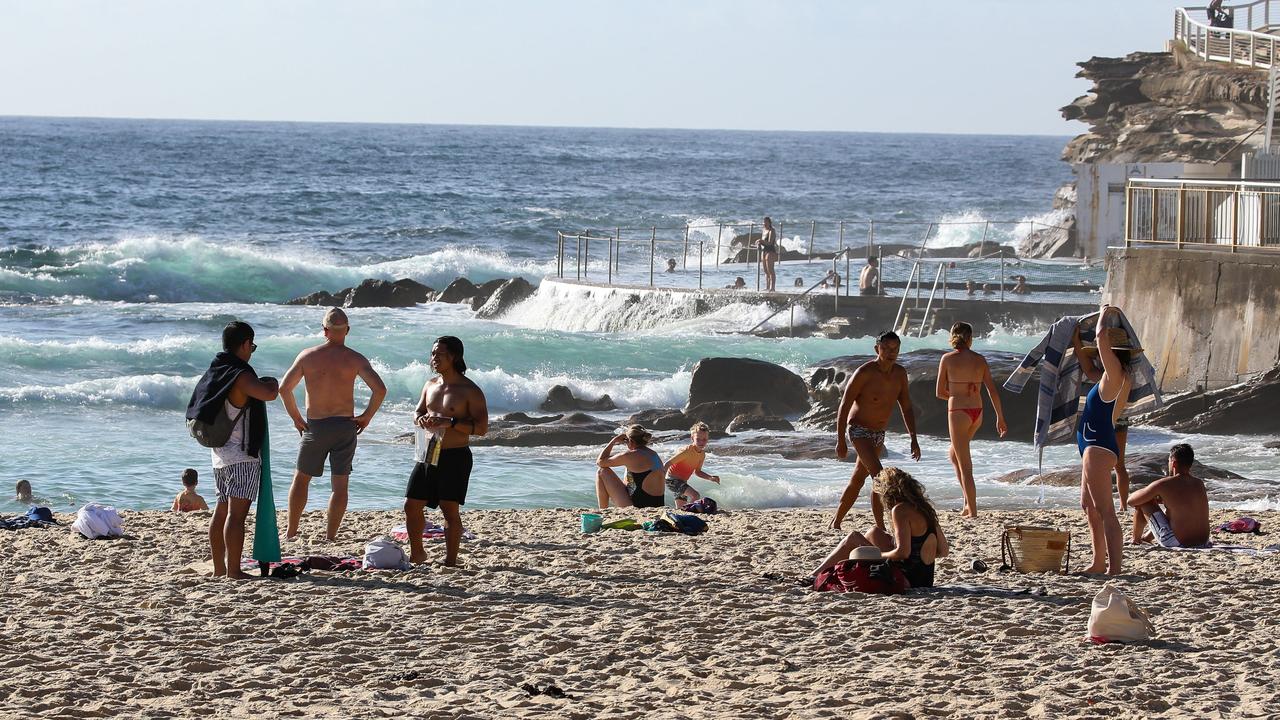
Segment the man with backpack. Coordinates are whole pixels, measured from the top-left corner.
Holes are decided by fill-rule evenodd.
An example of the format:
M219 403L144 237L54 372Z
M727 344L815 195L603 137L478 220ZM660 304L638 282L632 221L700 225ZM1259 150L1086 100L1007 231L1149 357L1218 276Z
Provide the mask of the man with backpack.
M240 320L228 324L222 331L223 351L217 354L193 393L186 414L189 430L201 444L210 447L216 490L216 504L209 531L215 576L243 579L249 577L240 567L248 511L259 490L262 474L262 452L267 428L265 403L278 397L278 382L273 378L260 378L248 363L256 347L253 328Z

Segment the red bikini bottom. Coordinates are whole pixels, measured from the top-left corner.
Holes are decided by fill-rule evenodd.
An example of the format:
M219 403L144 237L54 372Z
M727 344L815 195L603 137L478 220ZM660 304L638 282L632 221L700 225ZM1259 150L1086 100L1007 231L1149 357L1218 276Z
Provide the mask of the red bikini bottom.
M977 423L981 419L983 408L980 407L976 408L960 408L951 410L950 412L962 412L968 415L973 423Z

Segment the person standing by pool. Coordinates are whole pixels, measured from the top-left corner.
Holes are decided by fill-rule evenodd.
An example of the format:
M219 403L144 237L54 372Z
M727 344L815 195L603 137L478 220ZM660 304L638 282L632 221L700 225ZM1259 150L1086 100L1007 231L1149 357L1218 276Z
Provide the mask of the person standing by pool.
M414 563L426 562L422 536L425 526L425 507L439 508L444 518L446 547L445 566L455 566L463 530L459 509L465 502L473 460L468 438L486 435L488 420L487 401L481 388L464 375L467 369L462 341L454 336L442 336L431 346L430 367L438 375L426 382L415 410L414 424L435 434L441 447L434 462L417 462L411 473L405 495L406 528L411 549L410 561Z
M775 265L779 258L780 248L780 243L778 235L772 224L771 218L766 216L763 220L763 229L758 244L760 261L763 265L763 270L766 280L765 290L771 292L776 290L776 276Z
M631 425L612 439L601 451L597 458L596 491L599 508L606 508L611 503L618 507L660 507L664 505L665 482L662 470L664 465L660 457L649 445L652 439L652 434L639 425ZM624 467L626 471L626 482L619 478L613 467ZM626 451L614 455L614 447L625 443Z
M324 474L326 457L331 475L331 496L328 504L326 540L335 540L348 503L348 483L359 434L368 426L386 396L386 386L363 355L346 346L345 341L350 329L347 316L340 308L330 308L323 318L324 343L302 351L283 377L280 387L281 399L296 428L302 436L293 481L290 488L286 538L293 540L297 535L301 516L306 504L310 479ZM362 414L354 415L354 385L357 377L364 381L372 393L368 406ZM294 393L298 383L306 383L306 418L299 410Z
M1119 453L1115 432L1115 422L1122 414L1127 403L1130 384L1127 367L1134 349L1130 347L1119 347L1115 344L1123 330L1105 327L1104 323L1109 315L1119 312L1118 308L1106 304L1099 314L1096 327L1097 355L1104 370L1099 382L1089 390L1077 428L1077 443L1082 459L1082 504L1090 530L1094 560L1085 573L1120 574L1123 559L1124 537L1114 506L1111 490L1111 478Z
M921 455L916 433L915 415L909 394L909 382L905 368L896 363L901 341L894 331L886 331L879 336L875 345L876 359L866 362L856 370L846 384L838 412L836 456L840 459L847 457L849 444L853 445L857 460L853 473L840 501L830 527L839 529L844 517L852 507L867 477L876 477L881 471L880 455L884 447L885 433L895 402L899 408L911 440L911 457L918 462ZM884 528L882 500L873 485L871 496L872 513L877 527Z
M982 423L983 406L981 391L985 386L996 415L996 428L1001 437L1005 436L1007 429L999 394L991 375L988 363L982 355L972 351L972 327L968 323L958 322L951 327L950 343L954 349L940 358L936 390L937 397L948 402L948 429L951 442L949 456L961 488L964 504L961 517L977 517L976 491L970 445Z

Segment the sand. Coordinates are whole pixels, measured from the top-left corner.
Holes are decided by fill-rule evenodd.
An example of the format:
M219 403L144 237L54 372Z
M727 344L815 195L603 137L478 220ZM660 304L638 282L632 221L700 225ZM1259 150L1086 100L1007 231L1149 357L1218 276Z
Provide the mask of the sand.
M203 576L193 564L207 559L206 513L125 512L127 539L88 542L64 528L0 532L0 595L5 617L0 642L0 717L504 717L627 718L650 717L956 717L1265 717L1280 713L1280 555L1254 557L1128 549L1119 587L1152 615L1159 637L1145 644L1097 646L1083 640L1092 597L1104 583L1092 577L999 573L999 528L1008 521L1061 526L1078 533L1075 564L1086 564L1087 536L1078 511L992 512L974 521L943 515L954 553L938 566L939 585L974 584L985 589L888 596L816 593L796 585L840 537L824 527L829 510L739 511L713 518L708 534L698 537L613 531L583 537L575 510L466 512L477 539L463 544L464 569L442 568L443 545L431 543L432 563L407 572L314 573L295 580L226 581ZM365 540L403 522L398 512L360 512L349 515L337 544L308 541L323 531L319 513L307 514L300 543L285 546L286 553L361 554ZM525 684L554 684L572 697L528 696ZM1227 536L1257 548L1280 539L1272 536ZM610 510L606 519L653 517L650 512ZM1264 529L1280 528L1280 513L1262 513ZM975 556L993 568L979 575L968 568ZM866 513L853 513L851 525L867 525ZM1045 595L1014 593L1043 587ZM1214 512L1219 523L1235 513Z

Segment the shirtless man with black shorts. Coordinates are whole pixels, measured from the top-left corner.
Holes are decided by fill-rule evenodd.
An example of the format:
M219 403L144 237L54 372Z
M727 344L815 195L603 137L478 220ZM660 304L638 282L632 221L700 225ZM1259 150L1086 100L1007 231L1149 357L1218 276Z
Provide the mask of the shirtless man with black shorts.
M302 351L281 380L280 396L302 439L300 444L294 477L289 492L289 506L286 537L291 541L296 538L301 517L307 501L310 479L323 475L327 457L331 476L331 495L328 505L326 538L332 542L336 537L348 503L348 483L357 442L356 438L368 425L386 396L386 387L365 357L344 345L350 326L345 312L338 308L329 308L323 320L325 343ZM354 415L354 383L358 376L373 393L363 414ZM299 410L294 392L299 382L305 382L306 418Z
M911 456L918 461L921 455L916 433L915 416L908 390L908 377L904 367L895 363L900 349L900 340L894 332L888 331L878 336L875 346L876 359L865 363L856 370L846 385L838 413L836 456L842 460L847 456L849 442L853 447L858 461L831 523L832 528L839 529L844 517L854 504L867 477L877 477L881 470L880 454L883 450L885 433L896 401L911 439ZM873 516L877 527L884 529L883 509L879 495L873 490L871 495Z
M445 566L455 566L463 529L459 509L465 502L472 465L472 455L469 445L469 436L484 436L487 432L488 415L486 400L482 390L464 375L466 368L463 343L456 337L444 336L437 339L431 349L430 367L438 375L426 383L415 411L415 425L438 435L441 449L435 463L431 465L432 453L428 450L428 462L416 462L409 479L404 506L412 563L421 563L427 561L422 536L425 525L425 507L439 508L444 518L446 547Z

